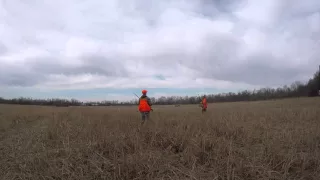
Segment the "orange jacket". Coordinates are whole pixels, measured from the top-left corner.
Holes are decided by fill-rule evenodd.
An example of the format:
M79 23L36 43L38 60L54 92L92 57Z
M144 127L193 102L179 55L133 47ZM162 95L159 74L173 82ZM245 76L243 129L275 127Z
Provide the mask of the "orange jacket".
M151 106L150 106L148 101L148 97L141 97L139 100L139 111L142 112L147 112L151 111Z
M203 108L207 108L207 102L206 98L203 98L201 104L202 102Z

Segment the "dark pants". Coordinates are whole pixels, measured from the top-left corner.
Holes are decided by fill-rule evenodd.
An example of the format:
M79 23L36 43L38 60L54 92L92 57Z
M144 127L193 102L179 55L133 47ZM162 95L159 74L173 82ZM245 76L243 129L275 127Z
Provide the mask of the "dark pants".
M206 112L206 109L208 108L202 108L202 113Z
M150 116L150 112L148 111L146 112L139 112L141 113L142 121L149 120Z

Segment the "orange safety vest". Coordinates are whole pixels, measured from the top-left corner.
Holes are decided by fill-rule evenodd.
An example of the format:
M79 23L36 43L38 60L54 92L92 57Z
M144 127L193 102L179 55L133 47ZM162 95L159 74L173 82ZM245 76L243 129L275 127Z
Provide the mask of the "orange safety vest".
M142 112L146 112L151 111L151 107L149 105L147 101L147 98L140 98L139 103L139 111Z
M207 102L206 98L203 98L202 102L204 110L205 109L207 108Z

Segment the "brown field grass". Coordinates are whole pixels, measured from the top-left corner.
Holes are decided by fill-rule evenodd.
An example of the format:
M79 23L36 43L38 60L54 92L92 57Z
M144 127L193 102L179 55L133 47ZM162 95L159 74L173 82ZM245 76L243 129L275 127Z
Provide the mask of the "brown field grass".
M136 107L55 107L0 105L0 178L5 180L14 179L79 179L83 180L98 179L204 179L226 179L230 180L243 179L251 180L264 179L320 179L320 98L301 98L273 101L228 103L210 104L208 112L202 116L198 105L176 107L172 106L157 106L152 114L152 120L140 127L140 117Z

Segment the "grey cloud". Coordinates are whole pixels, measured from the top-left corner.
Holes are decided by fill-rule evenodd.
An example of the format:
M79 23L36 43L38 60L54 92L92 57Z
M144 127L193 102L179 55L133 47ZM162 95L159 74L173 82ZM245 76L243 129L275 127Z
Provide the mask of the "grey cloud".
M127 77L131 75L126 68L125 61L141 61L145 67L165 76L184 76L177 71L177 66L182 65L198 72L199 77L203 77L259 85L265 85L286 84L296 80L301 80L307 75L312 75L314 68L318 63L320 45L317 41L320 37L320 17L319 13L320 5L317 0L304 1L292 0L279 0L275 7L266 15L262 15L258 12L247 12L253 19L242 17L236 13L247 5L250 1L218 0L183 0L179 1L134 0L127 3L111 1L96 1L100 4L90 6L89 2L78 3L70 1L65 4L61 0L54 3L39 3L35 1L18 5L13 1L6 5L7 15L6 21L8 26L15 30L15 36L2 37L0 32L0 55L11 51L1 41L6 38L8 43L13 38L18 50L21 46L19 39L25 43L52 51L63 49L69 36L76 36L104 41L105 45L112 44L113 47L119 47L120 52L106 51L112 55L103 52L91 53L86 52L77 59L72 59L58 55L54 56L42 56L29 59L27 66L31 71L13 70L7 66L2 69L5 73L0 76L0 84L19 84L25 86L33 85L45 81L48 74L78 75L86 73L117 77ZM160 44L158 39L165 38L171 32L170 26L177 35L170 38L173 42L179 42L190 36L195 36L195 44L202 44L197 52L191 52L178 43L172 46ZM264 46L257 50L247 50L247 47L256 46L245 44L244 35L250 28L260 30L265 37L265 42L258 42ZM234 26L230 33L220 33L212 31L201 31L206 28L212 28L210 24L218 20L229 20ZM148 47L135 55L130 54L128 49L130 45L124 46L125 42L133 45L141 43ZM38 38L41 31L54 36L64 33L64 38L46 37ZM269 18L273 20L263 20L269 24L257 25L256 20ZM73 65L69 63L63 63L60 59L67 61L79 61L82 65ZM247 38L257 42L255 36L249 34ZM296 61L308 62L301 66ZM145 52L149 50L157 50L153 53ZM196 46L190 42L189 46ZM58 15L52 18L51 14ZM260 1L263 7L264 2Z
M43 82L47 79L46 78L45 76L33 71L30 71L27 67L23 67L18 65L16 66L6 66L6 68L0 68L0 85L5 86L21 86L25 87L29 86L33 86Z
M0 42L0 55L1 55L5 54L8 50L8 49L4 44Z
M219 75L226 73L225 71L228 71L230 67L236 65L234 60L239 60L237 58L241 50L241 41L235 37L229 36L222 34L217 34L215 35L210 35L206 36L204 42L197 53L187 52L183 48L171 49L169 48L165 50L151 56L142 56L137 59L144 59L143 63L150 67L168 69L172 69L172 71L165 70L167 76L172 76L176 73L176 76L180 76L175 70L179 64L199 72L200 76L204 77L208 77L220 79L225 80L231 80Z
M21 86L26 87L30 86L30 87L38 84L42 82L46 79L42 77L39 77L39 75L35 73L23 73L25 74L9 73L11 74L6 74L6 76L2 76L0 79L0 84L6 86Z
M298 67L292 68L288 68L284 66L278 66L275 64L268 63L273 62L279 60L269 54L259 53L246 58L244 61L248 63L243 63L236 66L231 64L229 67L225 67L218 72L214 71L207 71L203 76L224 80L235 82L242 82L254 85L262 85L260 84L269 85L282 85L286 84L291 83L298 79L304 75L308 72L303 70Z
M230 37L222 39L221 36L219 40L214 37L203 46L205 47L200 55L200 63L203 62L202 66L193 66L198 68L203 77L210 77L216 79L234 82L241 82L254 85L281 85L290 83L296 80L306 80L302 77L315 72L311 68L317 63L314 61L310 61L310 64L306 67L297 66L293 67L291 66L290 59L282 59L274 56L271 52L266 52L264 51L252 53L243 57L239 56L243 52L241 40ZM302 61L307 61L307 59L303 59ZM291 57L283 57L287 58Z
M83 63L80 65L70 65L62 64L54 58L46 57L34 59L29 60L30 64L32 70L41 74L57 74L72 75L91 74L95 74L105 76L110 76L123 77L127 76L127 71L122 64L118 61L116 61L107 57L96 55L84 55L78 59ZM67 58L63 60L65 61L72 60Z
M94 71L92 72L97 72L107 76L113 76L124 77L128 76L128 73L123 64L118 59L114 59L109 57L105 57L101 55L84 55L82 58L82 59L84 63L83 70L87 69L88 68L92 70Z
M161 51L157 52L154 54L148 56L142 55L135 58L142 60L148 66L161 67L163 68L172 66L176 64L182 64L191 68L200 65L206 67L213 65L217 66L218 65L226 64L227 62L235 60L235 59L240 52L241 42L237 37L221 34L210 35L205 36L202 43L199 51L195 53L187 51L181 47L171 48L173 47L162 47ZM204 68L200 70L205 70Z
M292 64L288 58L295 58L292 56L281 58L274 56L272 52L264 51L252 53L243 57L240 56L243 50L243 43L240 37L230 36L222 34L218 34L214 35L208 35L203 43L199 52L195 54L186 52L181 49L165 51L150 57L139 57L147 59L145 62L148 66L152 66L156 68L172 68L173 71L166 71L166 75L171 76L177 73L174 69L180 64L198 72L199 77L236 82L241 82L254 85L264 85L269 86L289 84L297 80L306 81L305 76L311 76L315 71L314 67L318 62L316 56L320 55L320 53L315 53L309 49L312 43L308 42L304 42L304 47L300 47L300 52L290 52L293 54L309 54L311 58L307 59L305 55L304 58L299 61L310 61L304 65L296 66L291 67L295 60L292 59ZM303 46L303 41L296 42ZM313 44L313 47L320 47L316 44ZM151 59L153 61L147 61Z

